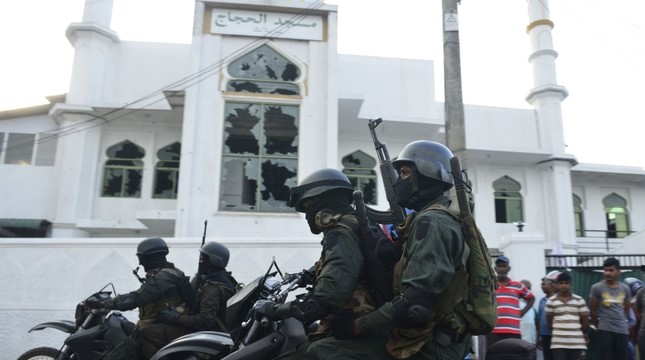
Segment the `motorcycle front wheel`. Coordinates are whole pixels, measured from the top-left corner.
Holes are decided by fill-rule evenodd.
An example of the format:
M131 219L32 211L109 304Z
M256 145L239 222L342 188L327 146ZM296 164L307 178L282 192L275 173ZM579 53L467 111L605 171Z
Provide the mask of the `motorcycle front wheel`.
M38 347L40 348L35 348L27 351L20 356L17 360L56 360L59 354L59 350L54 348L46 347Z

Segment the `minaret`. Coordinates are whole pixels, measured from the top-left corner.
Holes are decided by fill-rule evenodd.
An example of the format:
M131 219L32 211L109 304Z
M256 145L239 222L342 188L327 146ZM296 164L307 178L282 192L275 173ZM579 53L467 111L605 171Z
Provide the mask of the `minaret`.
M66 97L66 102L57 104L48 113L59 123L61 135L58 139L54 179L51 184L56 194L51 205L52 237L87 237L87 232L78 229L78 219L90 218L92 202L96 195L96 172L101 135L101 126L82 131L71 131L63 129L81 129L97 119L92 116L94 106L100 104L103 93L108 53L113 45L119 42L117 34L110 29L113 6L113 0L86 0L82 22L70 24L65 34L75 50L73 67L69 91Z
M66 32L66 36L75 49L74 63L69 92L67 96L67 103L76 104L81 104L100 100L104 84L105 68L107 58L106 54L112 45L119 42L117 34L110 29L113 6L113 0L85 0L85 4L82 22L70 24Z
M558 54L553 48L551 31L555 25L549 18L548 0L528 0L529 22L527 29L531 42L531 54L529 58L533 72L534 86L526 99L535 109L537 113L540 145L543 150L550 154L549 158L539 164L543 172L545 195L544 214L546 222L545 236L547 249L561 246L566 253L575 253L577 248L576 244L570 169L577 163L575 157L565 153L565 147L561 106L562 101L568 96L568 91L562 86L557 84L555 62Z

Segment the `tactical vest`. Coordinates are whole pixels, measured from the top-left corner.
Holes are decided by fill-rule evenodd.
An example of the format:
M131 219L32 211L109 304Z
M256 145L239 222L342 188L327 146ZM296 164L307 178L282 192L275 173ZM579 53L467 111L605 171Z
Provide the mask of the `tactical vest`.
M388 352L397 359L404 359L414 355L432 338L432 330L439 324L459 333L464 333L463 323L457 317L454 311L457 304L463 300L468 274L465 265L469 252L468 246L464 242L464 253L462 257L462 265L455 269L455 275L444 291L439 296L437 301L434 306L435 315L424 327L410 328L395 328L386 345ZM409 258L408 252L404 250L401 260L395 269L393 286L396 294L402 292L402 277L408 264ZM407 216L418 216L428 211L442 207L444 205L434 204L423 209L417 214L413 213ZM411 224L415 224L413 218Z
M188 313L181 298L177 284L173 284L169 289L167 285L159 284L155 276L160 272L164 272L170 274L174 278L181 279L184 277L184 273L180 270L176 268L165 268L161 269L156 269L146 273L146 283L149 283L153 286L157 286L161 296L155 301L144 305L139 308L139 320L136 327L141 328L156 322L157 316L163 311L169 309L175 309L181 314Z

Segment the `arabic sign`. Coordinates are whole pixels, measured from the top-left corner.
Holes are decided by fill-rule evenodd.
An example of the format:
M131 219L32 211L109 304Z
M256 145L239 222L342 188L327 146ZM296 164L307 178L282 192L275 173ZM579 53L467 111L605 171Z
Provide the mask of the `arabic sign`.
M323 20L321 16L297 14L268 12L263 12L244 10L213 9L210 29L211 33L221 34L255 36L278 38L303 39L308 40L322 40L323 36Z

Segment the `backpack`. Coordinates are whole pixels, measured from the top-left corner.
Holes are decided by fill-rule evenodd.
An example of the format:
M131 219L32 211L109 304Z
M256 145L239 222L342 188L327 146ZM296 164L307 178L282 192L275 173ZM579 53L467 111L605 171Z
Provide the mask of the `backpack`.
M443 206L434 206L430 208L448 213L460 222L465 242L470 251L466 260L467 284L463 296L463 300L456 304L455 311L461 315L466 323L466 331L473 335L482 335L489 334L494 328L497 322L497 309L496 292L497 284L495 274L491 264L491 256L485 241L474 220L470 215L463 218L456 213Z
M344 216L339 220L339 224L353 231L359 238L364 261L364 272L367 284L367 287L375 306L379 307L384 304L392 300L394 296L393 285L393 278L395 265L400 260L401 254L401 250L399 246L390 240L384 231L381 226L369 220L366 227L362 226L356 218Z

